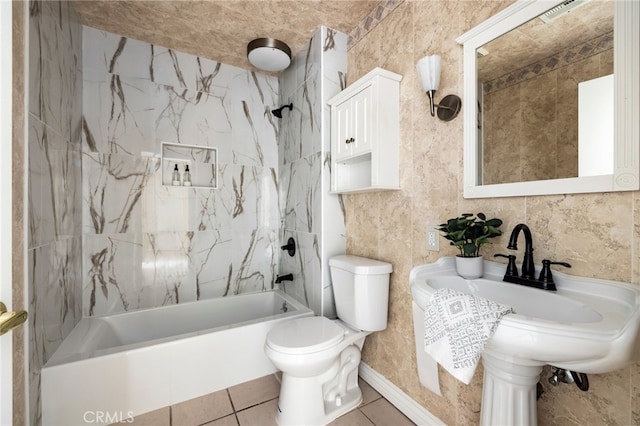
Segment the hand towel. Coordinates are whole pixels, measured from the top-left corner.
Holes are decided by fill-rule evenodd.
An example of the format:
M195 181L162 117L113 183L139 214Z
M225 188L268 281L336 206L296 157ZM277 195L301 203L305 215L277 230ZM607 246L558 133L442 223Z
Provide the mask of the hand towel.
M504 315L514 312L512 308L483 298L466 294L447 288L437 290L432 296L429 304L425 309L425 351L455 377L464 383L468 385L472 378L486 342L492 335L499 321Z

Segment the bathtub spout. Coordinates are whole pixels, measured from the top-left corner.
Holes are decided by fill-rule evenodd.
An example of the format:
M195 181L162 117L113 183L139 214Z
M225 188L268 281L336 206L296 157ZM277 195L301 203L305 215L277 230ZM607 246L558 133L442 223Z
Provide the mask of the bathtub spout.
M278 284L282 283L284 281L293 281L293 276L290 272L290 274L283 275L281 276L277 276L275 283Z

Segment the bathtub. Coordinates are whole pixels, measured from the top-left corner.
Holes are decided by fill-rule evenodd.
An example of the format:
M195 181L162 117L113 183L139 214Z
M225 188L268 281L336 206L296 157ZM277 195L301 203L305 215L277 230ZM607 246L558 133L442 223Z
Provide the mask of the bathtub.
M264 353L264 344L267 332L281 322L297 317L314 315L312 311L278 290L194 302L113 315L82 318L41 370L42 425L107 424L122 421L126 422L137 415L194 398L278 371Z

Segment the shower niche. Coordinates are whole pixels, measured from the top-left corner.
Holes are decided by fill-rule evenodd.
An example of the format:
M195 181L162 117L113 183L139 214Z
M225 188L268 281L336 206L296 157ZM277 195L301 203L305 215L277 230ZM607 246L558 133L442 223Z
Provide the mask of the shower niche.
M218 184L217 168L218 162L217 149L210 147L162 142L161 156L162 158L162 185L189 188L197 188L218 189Z

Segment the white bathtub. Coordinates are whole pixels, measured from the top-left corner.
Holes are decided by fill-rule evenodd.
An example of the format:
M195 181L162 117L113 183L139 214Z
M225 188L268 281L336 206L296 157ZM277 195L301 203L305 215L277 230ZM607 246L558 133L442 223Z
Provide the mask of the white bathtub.
M127 420L137 415L213 392L278 371L264 353L264 344L267 332L278 323L297 317L314 315L312 311L278 290L201 301L114 315L84 318L76 326L43 368L41 373L42 415L43 425L105 424Z

